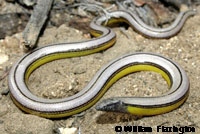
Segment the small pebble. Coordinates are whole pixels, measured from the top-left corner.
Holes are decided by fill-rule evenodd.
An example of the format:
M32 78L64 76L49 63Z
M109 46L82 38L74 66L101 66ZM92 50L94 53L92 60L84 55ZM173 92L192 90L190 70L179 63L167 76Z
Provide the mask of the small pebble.
M75 134L77 130L77 128L59 128L60 133L63 134Z
M2 95L8 95L9 91L9 89L6 89L2 91L1 94Z
M75 74L82 74L86 72L86 70L85 66L78 65L74 67L73 72Z
M19 0L20 3L25 5L29 7L30 7L35 5L37 1L35 0Z
M2 42L6 48L13 48L18 49L20 45L20 41L19 38L21 37L12 37L8 36L4 38L6 39L2 41L4 42Z
M7 60L8 62L9 57L8 59L8 55L2 54L0 54L0 64L2 64L6 62Z
M74 119L75 118L69 118L66 122L65 128L66 127L72 127L73 123L75 122Z

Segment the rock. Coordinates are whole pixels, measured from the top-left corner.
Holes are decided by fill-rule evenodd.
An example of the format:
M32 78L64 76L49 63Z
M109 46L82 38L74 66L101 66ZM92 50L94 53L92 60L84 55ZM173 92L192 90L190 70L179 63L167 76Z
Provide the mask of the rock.
M2 95L8 95L9 91L9 89L6 89L2 91L1 94Z
M53 121L43 118L34 115L18 113L13 113L8 115L7 114L7 119L4 124L4 127L6 131L10 134L53 134L53 125L54 125Z
M6 62L6 60L7 62L9 58L8 55L4 54L1 54L0 52L0 58L1 56L0 60L0 64L2 64Z
M71 128L59 128L60 133L63 134L75 134L77 130L78 129L73 127Z
M76 65L73 69L73 73L76 74L82 74L86 72L87 70L85 66L83 65Z
M75 122L75 118L70 118L66 121L66 125L64 126L68 127L72 127L73 123Z
M7 48L13 48L18 49L20 46L20 38L22 38L18 36L22 36L20 34L16 34L12 36L6 36L4 40L3 39L2 44Z
M37 0L19 0L19 3L23 5L25 5L29 7L34 6L37 2Z

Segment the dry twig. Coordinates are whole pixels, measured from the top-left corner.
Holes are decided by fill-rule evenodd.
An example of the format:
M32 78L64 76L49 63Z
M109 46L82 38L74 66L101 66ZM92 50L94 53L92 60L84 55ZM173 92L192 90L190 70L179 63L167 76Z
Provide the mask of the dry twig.
M25 49L31 49L35 47L38 40L39 35L41 30L45 23L48 17L49 12L51 8L52 4L54 0L38 0L38 2L34 9L34 10L28 23L24 31L23 32L23 42Z

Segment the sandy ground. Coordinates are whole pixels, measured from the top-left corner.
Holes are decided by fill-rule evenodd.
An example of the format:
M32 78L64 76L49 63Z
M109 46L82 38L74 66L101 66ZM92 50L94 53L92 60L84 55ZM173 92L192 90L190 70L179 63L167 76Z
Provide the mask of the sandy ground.
M181 65L187 73L190 80L190 93L189 97L183 106L171 112L165 114L149 117L136 118L136 117L132 115L108 112L110 113L96 111L94 106L77 116L54 120L47 119L24 113L15 106L10 98L6 93L8 89L7 77L0 81L0 92L6 95L0 95L0 134L49 134L58 128L63 127L81 127L81 134L115 134L114 128L118 125L129 125L151 127L153 128L153 133L156 133L156 127L160 125L169 126L190 126L195 127L196 133L200 132L200 103L200 95L200 51L199 47L200 43L200 14L197 14L196 16L189 18L180 33L176 36L169 39L148 39L137 33L131 28L122 33L119 28L113 28L117 35L117 42L113 47L103 52L81 57L58 60L44 65L34 71L29 80L29 89L35 94L42 97L51 98L60 98L72 95L82 89L92 78L95 73L105 64L111 60L124 54L136 52L149 52L158 53L175 61ZM137 73L131 74L121 79L112 86L106 93L100 101L106 98L117 96L155 96L160 95L168 91L168 87L166 82L159 74L151 72L139 72ZM90 38L87 35L83 36L82 32L63 25L58 28L52 28L46 29L38 44L42 46L46 44L64 42L70 42L80 40L86 40ZM6 62L0 65L0 76L3 76L5 73L24 53L18 39L22 35L20 33L0 41L0 54L9 56L9 60ZM200 12L200 7L198 7L198 12Z

